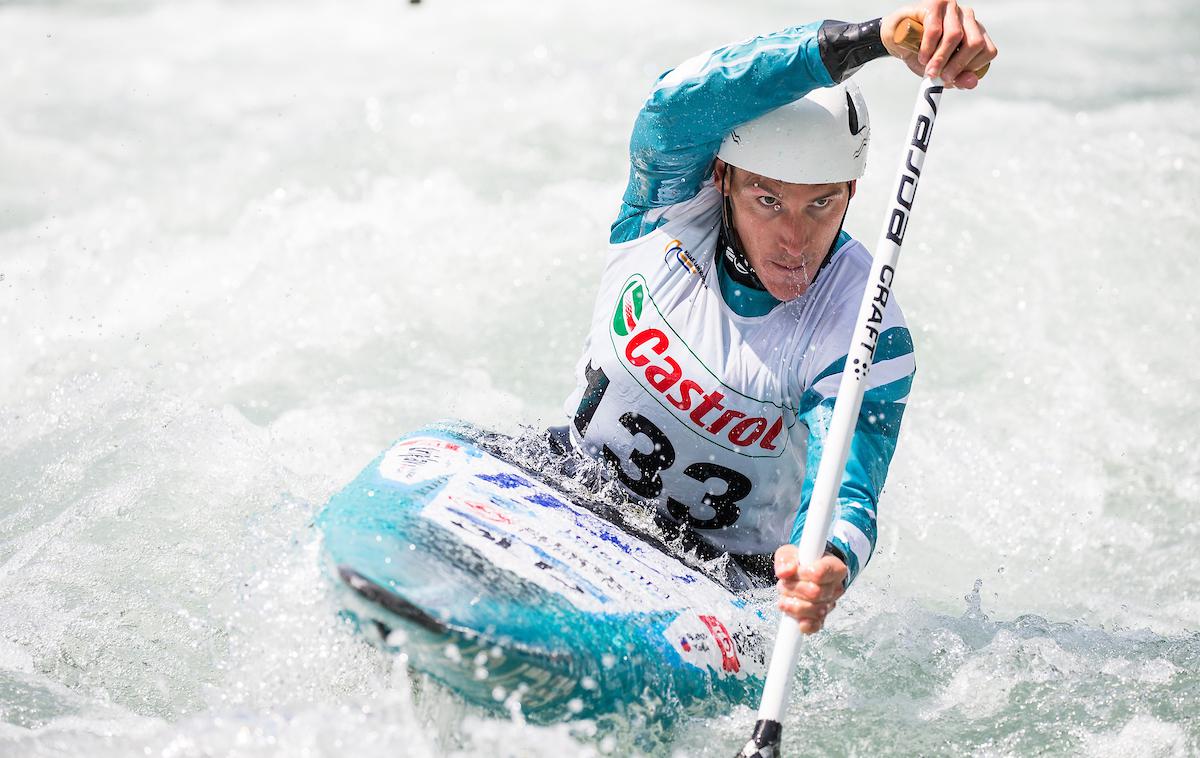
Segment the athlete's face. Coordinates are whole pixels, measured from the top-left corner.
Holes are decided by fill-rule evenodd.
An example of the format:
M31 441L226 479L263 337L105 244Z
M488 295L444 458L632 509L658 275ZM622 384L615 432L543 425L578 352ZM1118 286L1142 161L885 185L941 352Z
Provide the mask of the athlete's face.
M715 166L714 181L730 198L733 211L733 223L742 241L747 258L769 293L780 301L792 300L804 294L814 279L839 230L848 204L855 191L856 182L829 184L793 184L767 178L739 169L733 169L727 183L724 175L732 168L718 159Z

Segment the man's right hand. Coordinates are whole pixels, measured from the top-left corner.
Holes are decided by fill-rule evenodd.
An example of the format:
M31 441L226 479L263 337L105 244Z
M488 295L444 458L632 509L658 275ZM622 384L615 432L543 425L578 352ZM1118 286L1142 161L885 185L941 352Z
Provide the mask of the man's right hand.
M839 557L827 554L812 565L799 566L797 545L785 544L776 550L774 556L775 572L778 579L779 609L796 620L804 634L813 634L822 628L828 614L845 591L844 584L849 570Z
M997 49L981 23L977 21L971 8L961 6L954 0L925 0L919 3L902 8L882 19L881 36L884 45L891 55L904 61L913 72L920 76L941 76L947 88L973 89L980 80L974 72L996 57ZM893 41L896 28L905 19L911 19L922 24L924 31L919 54L900 47Z

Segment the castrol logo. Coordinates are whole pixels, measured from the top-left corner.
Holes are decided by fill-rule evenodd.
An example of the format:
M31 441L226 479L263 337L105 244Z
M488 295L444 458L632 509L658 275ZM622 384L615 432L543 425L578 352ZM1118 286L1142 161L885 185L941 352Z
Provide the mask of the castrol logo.
M786 431L796 420L793 412L779 404L750 396L728 386L708 368L658 311L641 276L635 274L625 285L614 307L611 335L618 359L630 374L656 401L685 427L723 448L751 457L780 457L789 439Z
M613 331L620 336L627 337L636 327L641 317L645 296L645 284L637 280L627 284L618 301L618 306L614 314Z

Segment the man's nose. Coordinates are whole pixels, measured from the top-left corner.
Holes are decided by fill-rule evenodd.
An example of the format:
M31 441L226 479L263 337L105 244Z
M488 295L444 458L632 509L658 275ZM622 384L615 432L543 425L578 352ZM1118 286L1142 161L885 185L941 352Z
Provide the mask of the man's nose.
M792 216L786 219L781 226L780 245L784 253L790 256L800 257L806 250L809 244L811 235L811 226L805 218Z

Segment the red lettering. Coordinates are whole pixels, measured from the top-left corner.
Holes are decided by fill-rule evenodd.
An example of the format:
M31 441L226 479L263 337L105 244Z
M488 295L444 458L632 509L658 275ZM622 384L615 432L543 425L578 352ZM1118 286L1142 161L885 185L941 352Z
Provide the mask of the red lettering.
M765 418L748 418L735 425L729 434L730 441L739 446L743 447L751 445L760 437L767 427L767 423Z
M692 395L700 393L703 391L701 386L691 379L683 381L679 386L680 394L679 399L668 396L668 400L677 408L682 411L686 411L690 409L692 401Z
M736 673L740 670L740 665L735 644L732 638L723 623L717 617L706 615L699 615L699 619L708 627L722 657L722 667L725 672Z
M664 394L682 377L682 372L678 363L667 355L663 360L670 368L669 372L661 367L654 365L647 367L645 374L646 378L655 389Z
M638 333L631 338L626 347L625 354L632 365L640 367L648 363L649 359L641 355L635 355L634 351L652 339L658 343L649 348L655 353L661 355L669 345L669 341L665 334L658 330L651 328Z
M708 427L707 431L714 434L719 432L731 421L735 418L744 418L746 414L739 411L731 410L726 410Z
M703 402L692 411L689 417L697 426L704 426L703 418L710 410L721 410L725 407L719 401L726 396L715 390L704 396Z
M772 444L782 429L783 425L783 420L780 416L772 425L767 433L762 438L759 442L759 446L766 450L775 450L776 446Z
M683 378L683 369L680 363L667 353L673 345L665 332L654 328L647 328L630 336L623 354L633 367L643 368L647 384L666 398L676 409L689 413L690 420L709 434L719 435L726 432L731 443L742 448L756 444L764 450L773 451L777 449L776 440L783 430L783 418L778 416L768 427L768 419L761 417L748 417L745 412L727 408L723 403L727 396L719 390L706 391L699 382ZM719 414L709 423L706 418L714 410ZM679 392L673 397L669 392L677 387ZM661 362L654 362L654 356L661 356Z

